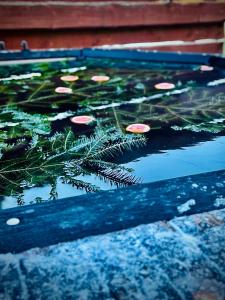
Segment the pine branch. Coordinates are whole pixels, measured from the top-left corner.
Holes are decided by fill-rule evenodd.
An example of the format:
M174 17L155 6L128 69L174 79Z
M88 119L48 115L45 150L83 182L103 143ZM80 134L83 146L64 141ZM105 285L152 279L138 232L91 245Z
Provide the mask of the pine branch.
M116 185L128 185L140 182L130 174L130 170L108 161L107 158L118 155L122 152L141 145L144 143L144 139L125 135L110 128L105 130L97 130L93 136L89 137L82 137L77 139L71 131L67 130L65 134L57 134L50 138L38 136L38 138L34 136L29 145L30 148L21 156L15 159L4 160L0 160L0 183L1 189L6 195L16 194L22 190L36 186L39 186L47 183L51 185L51 190L49 194L49 199L55 199L58 197L56 187L57 178L60 177L63 182L79 189L83 189L88 192L100 190L99 188L87 182L81 181L78 177L90 174L95 175L104 180Z

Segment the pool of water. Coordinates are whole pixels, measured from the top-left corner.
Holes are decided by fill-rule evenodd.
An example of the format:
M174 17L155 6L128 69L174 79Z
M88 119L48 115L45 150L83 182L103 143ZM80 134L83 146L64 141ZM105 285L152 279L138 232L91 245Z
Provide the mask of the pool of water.
M13 65L6 67L0 67L0 142L1 148L0 175L1 208L3 209L20 205L53 200L65 197L80 195L90 191L105 190L125 186L133 183L150 182L223 169L225 165L225 136L224 132L225 120L225 71L219 68L203 71L199 65L173 64L92 59L81 61L74 60L41 64ZM134 135L134 142L127 141L127 125L141 123L151 126L151 130L143 135ZM94 121L88 124L73 124L70 117L85 115L93 117ZM170 90L156 90L155 85L162 82L174 83L174 88ZM87 149L68 154L69 145L76 147L89 142ZM110 80L99 83L92 80L95 75L109 76ZM79 76L77 80L71 82L60 79L64 75ZM55 92L56 87L65 87L72 90L68 93L60 94ZM109 147L113 153L99 157L98 153L104 153ZM116 145L122 141L129 146L121 148ZM145 141L139 144L138 138L145 137ZM85 160L80 161L85 153Z

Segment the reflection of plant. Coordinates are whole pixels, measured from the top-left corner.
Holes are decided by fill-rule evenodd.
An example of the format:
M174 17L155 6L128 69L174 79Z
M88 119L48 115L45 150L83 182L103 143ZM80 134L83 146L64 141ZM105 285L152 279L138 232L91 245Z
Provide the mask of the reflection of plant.
M117 185L129 185L138 181L133 176L129 174L129 170L119 166L117 164L110 162L110 159L118 154L135 146L139 146L144 142L144 138L134 137L128 135L124 135L114 130L110 129L104 130L98 129L93 136L76 139L71 131L67 129L66 133L56 134L52 138L34 136L27 151L20 157L13 159L7 159L0 161L0 191L6 195L12 195L17 197L20 204L23 203L22 197L24 189L42 185L48 183L52 187L48 198L53 199L57 197L56 186L57 178L60 178L63 183L67 183L79 189L83 189L88 192L97 190L99 188L76 177L83 175L94 174L105 180Z
M50 134L51 129L49 120L45 115L37 114L29 114L19 110L13 109L9 109L5 108L0 113L0 154L14 148L19 145L24 143L27 138L31 138L35 135L39 134L40 135L46 135Z
M217 119L212 120L214 121L203 122L205 123L192 124L181 126L171 126L171 128L177 131L184 130L189 130L195 132L202 132L202 131L214 133L218 133L224 130L225 126L225 118L221 118Z
M109 110L110 118L115 120L118 127L123 128L132 123L145 123L150 124L152 129L156 128L156 129L164 127L171 127L176 130L186 129L191 130L196 132L201 131L206 131L216 133L223 131L225 128L225 99L224 95L220 90L216 92L209 88L204 90L196 88L178 96L166 96L146 102L124 106L120 108L115 108Z

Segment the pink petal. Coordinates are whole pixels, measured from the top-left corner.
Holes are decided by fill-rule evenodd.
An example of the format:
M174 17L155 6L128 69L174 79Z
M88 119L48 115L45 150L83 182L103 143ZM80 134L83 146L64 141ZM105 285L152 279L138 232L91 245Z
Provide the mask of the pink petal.
M167 90L175 88L175 85L173 83L163 82L161 83L159 83L154 86L156 89Z
M111 79L110 78L110 77L102 75L98 76L94 76L90 79L96 82L105 82Z
M67 76L63 76L59 78L63 81L72 82L77 80L80 78L78 76L70 75L65 75Z
M62 93L68 94L72 94L73 93L71 88L63 87L57 87L55 90L56 93L61 93L64 94Z
M149 131L150 131L150 126L149 126L145 124L132 124L126 127L126 131L134 133L145 133Z
M87 116L86 115L82 116L78 116L71 118L71 122L77 124L88 124L95 120L95 118L91 116Z
M200 68L201 71L212 71L214 68L211 66L206 65L202 65Z

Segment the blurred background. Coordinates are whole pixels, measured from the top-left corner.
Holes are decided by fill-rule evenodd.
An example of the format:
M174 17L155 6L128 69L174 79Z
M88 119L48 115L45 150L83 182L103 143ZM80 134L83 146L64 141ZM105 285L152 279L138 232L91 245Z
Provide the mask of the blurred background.
M0 40L4 42L6 49L20 49L22 39L27 41L30 49L65 48L90 47L119 44L117 47L144 48L154 50L217 53L223 53L225 10L225 0L101 0L89 0L83 1L67 0L55 1L33 0L13 1L0 1ZM133 45L120 46L129 43ZM137 45L133 43L142 43Z

